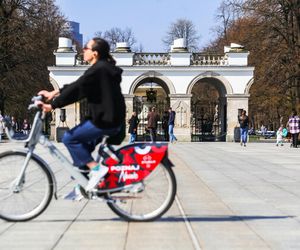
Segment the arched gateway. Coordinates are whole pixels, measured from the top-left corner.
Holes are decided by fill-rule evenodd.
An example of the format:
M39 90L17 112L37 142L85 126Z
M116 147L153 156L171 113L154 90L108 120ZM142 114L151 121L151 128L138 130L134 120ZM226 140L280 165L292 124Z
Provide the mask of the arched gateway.
M253 82L253 74L254 68L248 66L247 60L249 52L244 50L240 45L233 44L229 47L224 47L224 54L219 55L215 54L190 53L182 46L174 41L174 45L170 53L132 53L125 43L119 43L113 55L118 64L124 70L121 85L126 102L128 120L133 111L137 112L141 121L138 132L139 138L144 140L146 133L146 117L150 107L155 106L162 118L165 111L170 107L176 112L175 133L178 139L182 141L233 141L235 128L237 124L238 109L248 110L249 87ZM54 88L60 87L77 79L87 69L87 65L75 59L78 52L73 50L69 40L65 38L60 38L58 50L54 53L56 57L56 65L49 67L51 82ZM66 107L67 124L71 127L79 123L83 105L76 104ZM56 113L52 126L54 135L59 123L59 112ZM158 132L162 141L165 135L160 121Z

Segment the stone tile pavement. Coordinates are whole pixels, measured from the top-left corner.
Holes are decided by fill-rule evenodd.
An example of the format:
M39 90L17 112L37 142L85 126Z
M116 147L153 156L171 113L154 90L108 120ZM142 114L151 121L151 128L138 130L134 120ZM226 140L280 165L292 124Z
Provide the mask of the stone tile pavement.
M145 249L231 249L300 249L300 149L289 148L288 143L281 147L277 147L272 143L251 143L245 148L235 143L219 143L178 143L170 146L170 157L176 166L174 170L177 178L178 186L176 201L168 212L158 221L147 223L128 223L118 218L105 204L94 201L85 201L78 202L66 201L61 198L57 200L53 199L47 210L35 220L23 223L11 223L0 220L0 250L22 249L29 250L53 249L57 250L94 249L122 249L126 250ZM67 174L58 164L43 148L37 148L39 155L49 161L56 174L59 188L58 194L62 196L70 190L73 184ZM15 144L7 143L0 143L0 152L20 146ZM57 146L67 153L62 144Z

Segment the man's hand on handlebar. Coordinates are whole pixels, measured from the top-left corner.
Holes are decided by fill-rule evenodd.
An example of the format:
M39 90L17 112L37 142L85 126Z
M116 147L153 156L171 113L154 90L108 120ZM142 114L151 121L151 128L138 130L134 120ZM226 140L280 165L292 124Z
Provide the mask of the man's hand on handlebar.
M59 94L59 90L55 90L48 92L50 91L44 90L42 90L38 92L38 95L44 96L46 99L46 101L50 101L51 100Z
M47 112L51 112L52 110L52 108L51 104L47 104L41 101L36 101L36 102L35 104L40 107L41 107L42 110L47 113Z

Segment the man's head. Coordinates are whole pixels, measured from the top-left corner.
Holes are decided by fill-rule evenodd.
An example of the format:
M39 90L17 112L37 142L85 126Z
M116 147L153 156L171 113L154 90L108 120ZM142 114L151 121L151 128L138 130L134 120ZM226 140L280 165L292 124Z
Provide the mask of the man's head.
M152 107L152 112L155 112L156 110L156 108L154 107Z
M169 112L173 111L172 110L172 107L169 107Z

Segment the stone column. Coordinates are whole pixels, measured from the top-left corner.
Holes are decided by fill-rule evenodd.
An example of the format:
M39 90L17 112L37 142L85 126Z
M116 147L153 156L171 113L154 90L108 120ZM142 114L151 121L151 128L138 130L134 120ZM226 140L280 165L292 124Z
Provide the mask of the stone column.
M133 58L135 53L131 52L131 50L127 42L117 42L116 44L116 48L114 52L112 54L118 66L132 66L133 64Z
M221 126L220 129L220 135L223 135L226 131L226 123L227 121L225 113L226 111L225 106L226 108L227 102L226 97L220 97L219 100L219 107L220 105L219 110L220 114L219 115L219 120L220 118L219 122ZM222 137L223 139L223 136Z
M128 141L129 137L128 132L127 134L129 123L128 125L128 120L131 118L133 110L133 105L134 95L128 94L123 94L124 96L126 107L126 121L125 119L126 125L126 137L125 141Z
M181 141L191 141L191 132L190 128L191 112L191 99L192 95L190 94L171 94L169 95L170 99L170 104L172 108L172 110L176 112L175 122L174 133L178 140Z
M126 120L130 119L131 116L133 111L133 101L134 95L128 94L124 94L124 96L126 107Z
M248 114L248 104L249 96L251 95L241 94L229 94L231 95L227 95L227 132L226 141L229 142L233 142L234 140L234 128L238 126L239 126L238 121L238 111L239 109L243 109L247 111Z

